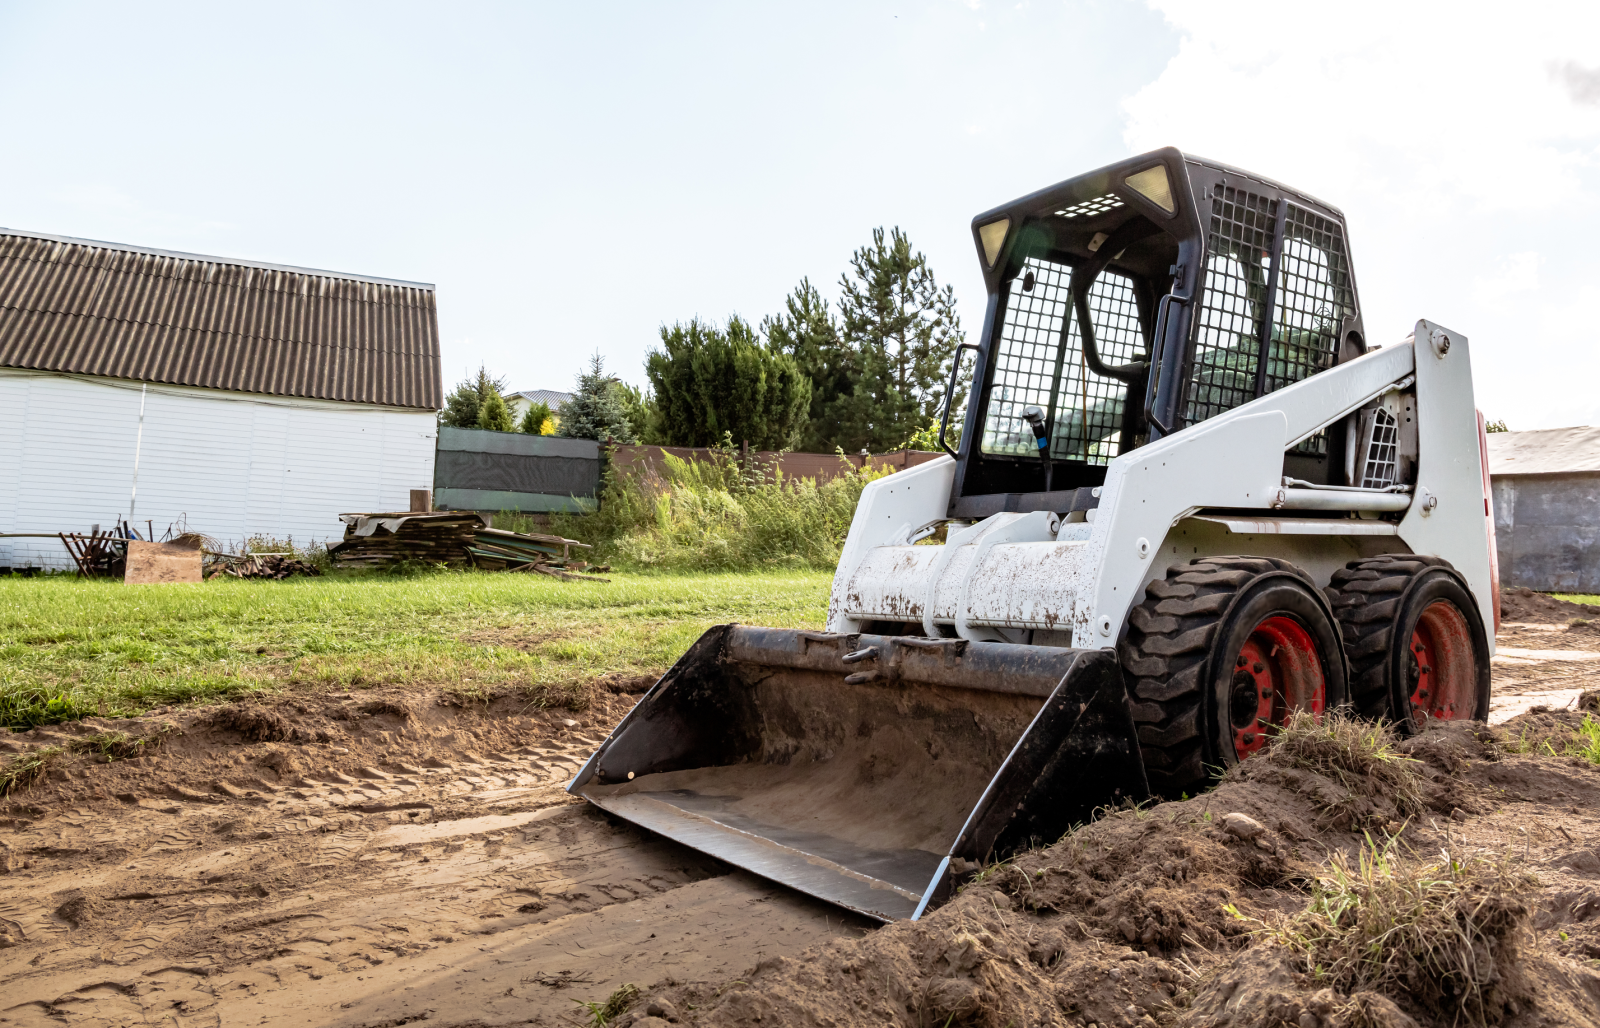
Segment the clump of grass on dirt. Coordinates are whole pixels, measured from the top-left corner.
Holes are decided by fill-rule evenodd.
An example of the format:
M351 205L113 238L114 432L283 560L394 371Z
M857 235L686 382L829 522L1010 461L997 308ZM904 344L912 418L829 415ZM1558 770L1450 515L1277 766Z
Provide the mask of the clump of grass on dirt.
M64 745L54 745L38 748L17 756L0 766L0 797L26 789L41 779L54 765L74 754L81 754L105 763L132 758L163 744L176 726L166 725L148 736L135 736L119 731L93 733L72 740Z
M1560 757L1575 756L1600 766L1600 719L1586 711L1575 726L1567 719L1558 717L1555 723L1525 723L1517 735L1504 739L1503 746L1508 752L1527 755ZM1583 698L1588 701L1589 693Z
M137 757L147 750L161 746L169 733L174 730L174 726L168 725L150 735L137 737L121 731L97 733L74 740L67 746L71 751L98 756L102 762L108 763Z
M603 1028L615 1019L621 1016L640 996L640 989L631 983L623 985L615 991L603 1002L578 1001L590 1013L592 1028Z
M1400 854L1396 838L1380 846L1369 838L1354 858L1335 852L1325 873L1312 880L1312 898L1303 911L1263 930L1293 951L1305 972L1343 993L1373 991L1397 998L1407 997L1428 1012L1464 1016L1476 1023L1497 1019L1507 1002L1520 996L1520 949L1531 912L1529 898L1539 884L1508 856L1476 855L1462 859L1446 851L1438 860Z
M1334 712L1318 718L1307 712L1297 712L1278 730L1265 752L1234 767L1225 775L1226 779L1279 780L1315 800L1337 827L1381 826L1395 819L1407 819L1420 815L1426 808L1422 762L1400 753L1393 727L1381 722L1371 722Z
M65 753L64 747L56 746L41 748L16 757L0 766L0 796L5 796L27 788L44 776L51 765Z
M93 716L130 716L169 706L240 701L283 690L357 690L383 686L456 689L463 696L514 693L541 707L565 707L588 696L582 685L606 675L659 675L712 624L735 621L799 628L822 627L831 575L811 570L739 574L615 574L609 582L571 583L535 576L466 572L408 578L366 575L258 581L219 577L203 584L135 586L69 577L0 579L0 727L25 728Z

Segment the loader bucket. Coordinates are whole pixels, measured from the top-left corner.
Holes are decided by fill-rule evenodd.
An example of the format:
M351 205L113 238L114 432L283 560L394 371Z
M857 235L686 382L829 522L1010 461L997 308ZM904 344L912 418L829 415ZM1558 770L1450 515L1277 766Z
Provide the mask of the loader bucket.
M568 790L613 814L775 881L883 921L914 917L946 898L960 875L1003 853L1055 840L1098 808L1147 797L1146 780L1120 667L1113 651L786 630L727 625L707 631L621 722L575 777Z

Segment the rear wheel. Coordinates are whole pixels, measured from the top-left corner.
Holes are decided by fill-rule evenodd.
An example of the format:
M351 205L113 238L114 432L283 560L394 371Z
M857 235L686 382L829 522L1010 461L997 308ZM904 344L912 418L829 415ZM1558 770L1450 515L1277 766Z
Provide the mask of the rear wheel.
M1356 560L1334 574L1328 591L1343 634L1350 662L1353 700L1364 716L1392 720L1405 732L1415 731L1426 719L1484 719L1488 713L1490 674L1487 637L1480 612L1463 582L1448 563L1437 557L1403 554Z
M1228 768L1258 751L1295 710L1317 714L1346 702L1346 671L1337 630L1326 601L1307 574L1290 563L1275 558L1213 557L1171 567L1165 579L1149 584L1146 599L1132 610L1121 656L1131 685L1135 719L1152 790L1170 796L1203 787L1213 769Z

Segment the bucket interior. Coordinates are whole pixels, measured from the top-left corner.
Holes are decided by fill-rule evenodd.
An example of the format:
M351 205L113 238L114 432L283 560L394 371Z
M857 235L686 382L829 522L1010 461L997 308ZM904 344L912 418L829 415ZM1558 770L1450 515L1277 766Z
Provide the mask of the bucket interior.
M577 791L596 804L715 855L787 882L795 876L777 866L803 862L804 890L876 916L907 917L914 911L991 780L1043 704L1040 697L905 682L846 684L846 674L728 662L700 687L741 697L724 708L738 718L716 734L747 740L743 753L731 754L709 745L683 754L678 769L652 772L629 755L656 752L656 746L630 746L630 736L672 731L671 718L643 719L623 726L600 758L596 779Z

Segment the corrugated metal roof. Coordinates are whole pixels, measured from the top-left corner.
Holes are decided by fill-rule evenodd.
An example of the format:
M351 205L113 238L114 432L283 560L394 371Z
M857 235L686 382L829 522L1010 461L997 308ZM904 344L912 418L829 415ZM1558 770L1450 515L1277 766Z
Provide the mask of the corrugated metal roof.
M521 398L530 404L543 402L553 410L572 398L573 393L542 389L519 391L513 394L514 397Z
M1487 437L1491 476L1593 472L1600 472L1600 427L1576 426L1565 428L1516 432L1490 433Z
M0 229L0 366L73 373L260 393L432 409L441 407L442 393L435 296L431 285L161 251Z

